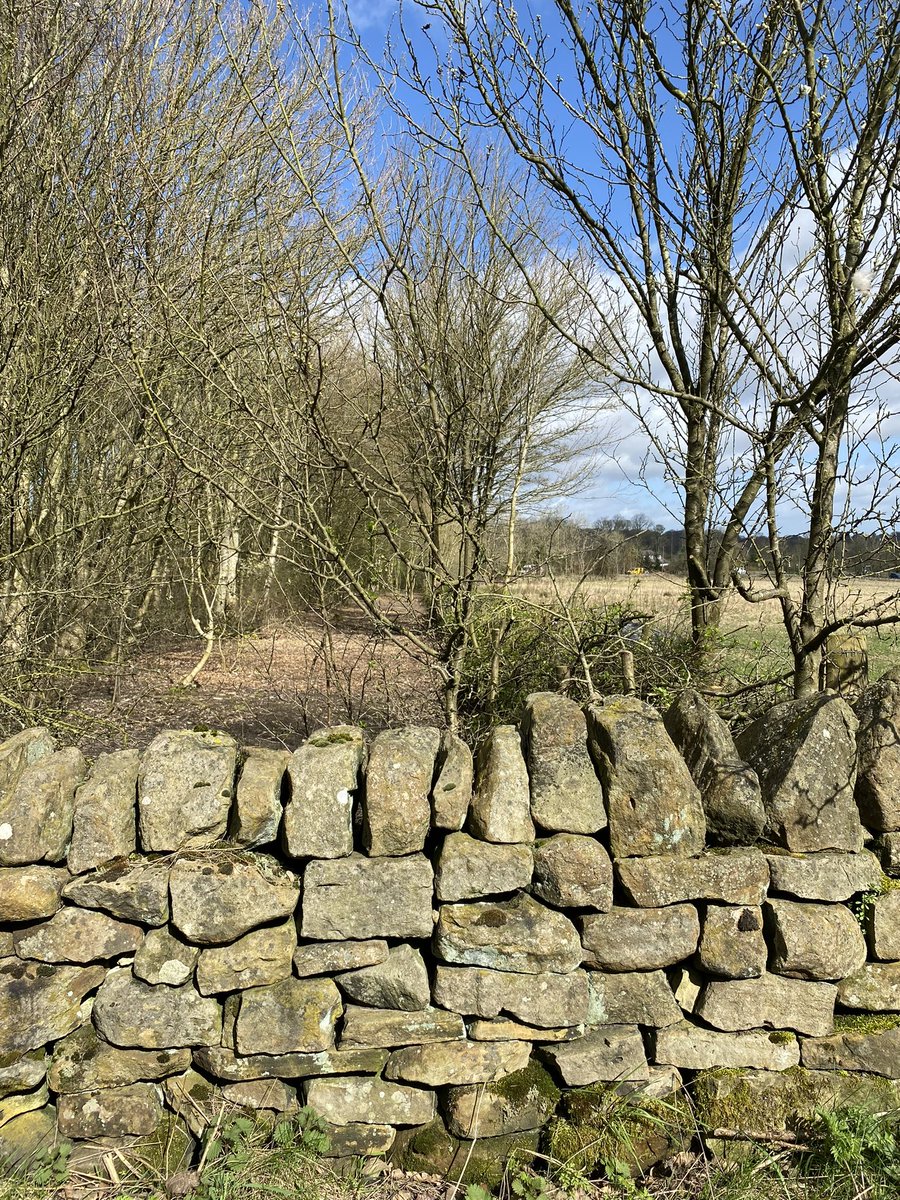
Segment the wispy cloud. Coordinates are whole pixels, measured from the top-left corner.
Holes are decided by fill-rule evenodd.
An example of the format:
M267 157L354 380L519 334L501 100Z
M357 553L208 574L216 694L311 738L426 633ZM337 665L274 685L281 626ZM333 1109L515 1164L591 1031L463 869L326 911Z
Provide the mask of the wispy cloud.
M348 10L351 20L358 31L365 31L386 24L396 12L398 7L398 0L348 0Z

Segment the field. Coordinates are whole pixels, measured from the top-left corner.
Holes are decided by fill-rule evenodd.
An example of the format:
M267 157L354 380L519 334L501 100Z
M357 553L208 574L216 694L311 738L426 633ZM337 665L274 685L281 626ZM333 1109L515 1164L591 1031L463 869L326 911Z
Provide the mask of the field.
M128 744L143 747L160 728L204 725L227 730L248 744L295 747L311 730L326 724L354 721L374 731L394 724L442 722L438 680L428 663L391 639L370 630L351 612L341 612L329 628L311 618L299 617L221 640L193 686L178 686L199 655L196 638L165 636L121 666L81 671L74 667L52 681L57 690L56 716L61 734L91 753ZM576 589L582 600L597 606L616 606L645 618L643 639L650 652L645 672L654 672L654 647L658 645L657 666L663 671L673 643L687 637L690 622L686 588L681 578L663 573L578 583L574 580L527 579L515 586L514 594L536 612L558 606L558 597L569 598ZM777 601L751 605L733 594L725 604L721 635L713 644L703 688L727 704L732 693L744 693L748 686L790 672L791 662ZM885 602L889 610L897 589L893 580L849 579L838 602L840 612ZM868 632L869 675L872 680L900 662L900 625Z

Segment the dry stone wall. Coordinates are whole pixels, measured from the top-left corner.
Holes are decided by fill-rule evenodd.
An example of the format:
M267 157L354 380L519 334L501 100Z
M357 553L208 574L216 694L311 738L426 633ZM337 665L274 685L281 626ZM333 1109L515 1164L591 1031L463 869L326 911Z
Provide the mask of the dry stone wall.
M696 693L683 694L664 716L638 700L613 696L585 711L555 694L532 696L519 727L497 727L474 757L458 737L429 728L392 729L370 740L351 726L320 730L293 753L242 747L220 732L172 731L160 734L142 754L127 749L89 762L41 729L26 730L0 746L0 1155L14 1163L56 1138L73 1142L75 1158L155 1149L183 1168L224 1108L288 1114L307 1104L326 1122L332 1155L393 1152L408 1163L452 1172L461 1161L500 1164L511 1148L539 1146L590 1170L599 1156L598 1114L612 1093L672 1104L690 1087L701 1124L759 1130L825 1103L900 1101L900 972L900 895L886 875L900 860L900 687L888 680L870 687L854 711L830 693L778 706L736 739ZM677 1148L656 1125L614 1152L640 1170Z

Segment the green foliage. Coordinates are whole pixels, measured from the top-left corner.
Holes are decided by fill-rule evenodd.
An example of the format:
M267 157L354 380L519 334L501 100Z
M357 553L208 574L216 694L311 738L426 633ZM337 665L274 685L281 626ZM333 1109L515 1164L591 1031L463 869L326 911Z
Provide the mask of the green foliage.
M535 691L562 691L582 703L590 697L585 665L596 694L622 693L621 654L627 648L633 655L638 696L664 708L692 678L700 660L686 632L677 632L630 605L593 603L583 598L537 603L519 595L495 594L482 597L460 673L462 681L459 704L465 735L474 741L492 724L518 721L525 697ZM643 635L635 641L622 634L630 628L633 632L643 628Z
M299 1197L308 1191L302 1184L304 1175L315 1166L316 1157L329 1148L327 1126L311 1108L305 1107L274 1122L238 1112L211 1131L204 1149L202 1182L195 1194L198 1200L236 1200L261 1194L282 1197Z
M801 1157L800 1167L803 1174L816 1182L820 1195L831 1200L847 1200L864 1195L870 1200L894 1200L900 1192L900 1130L897 1113L874 1113L862 1108L849 1106L834 1111L818 1110L808 1140L811 1148Z
M71 1143L63 1142L47 1148L40 1152L35 1162L31 1178L36 1186L59 1187L67 1181L69 1172L69 1159L72 1148Z

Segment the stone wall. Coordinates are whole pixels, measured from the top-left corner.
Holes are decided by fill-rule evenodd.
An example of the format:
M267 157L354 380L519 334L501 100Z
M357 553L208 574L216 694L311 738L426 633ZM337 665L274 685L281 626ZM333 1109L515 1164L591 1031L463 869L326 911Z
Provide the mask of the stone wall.
M478 1145L473 1162L497 1166L512 1146L538 1147L593 1169L604 1108L614 1093L679 1110L687 1084L696 1106L685 1127L762 1129L819 1105L859 1097L880 1107L900 1105L900 1045L893 1013L900 1012L900 896L886 876L900 860L900 686L887 679L869 688L855 709L830 693L776 707L735 741L698 694L684 693L664 717L638 700L612 697L584 711L549 693L530 697L520 727L497 727L474 760L461 740L430 728L401 728L367 740L352 726L321 730L293 753L240 747L227 735L206 731L161 733L146 750L103 754L92 765L36 728L0 745L0 1155L16 1161L42 1143L65 1138L82 1164L98 1154L166 1152L169 1170L186 1165L210 1123L232 1107L286 1114L308 1104L326 1121L333 1155L392 1152L406 1163L451 1171ZM672 1150L673 1136L642 1125L637 1105L633 1135L615 1151L639 1170Z

